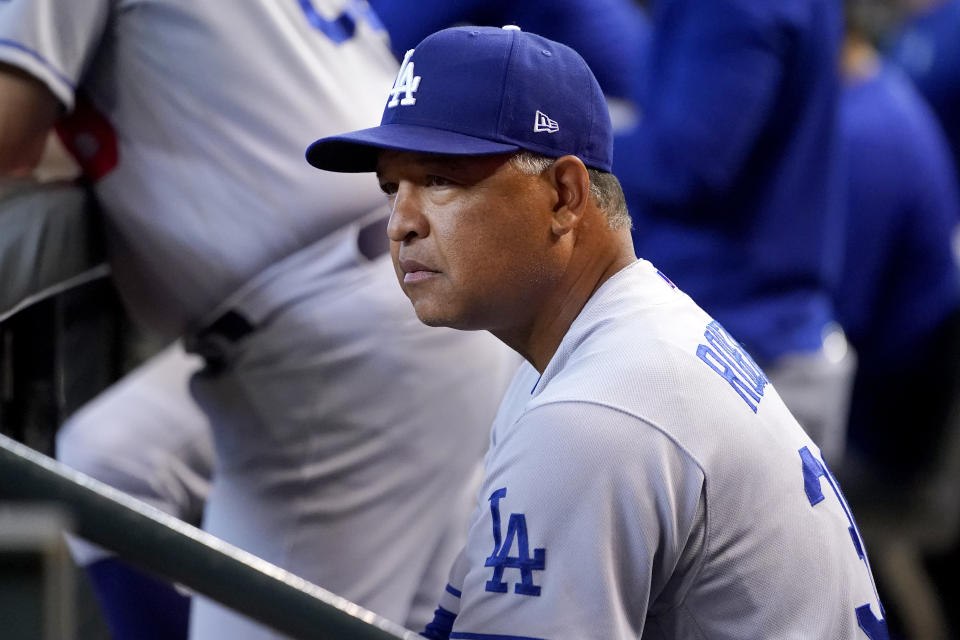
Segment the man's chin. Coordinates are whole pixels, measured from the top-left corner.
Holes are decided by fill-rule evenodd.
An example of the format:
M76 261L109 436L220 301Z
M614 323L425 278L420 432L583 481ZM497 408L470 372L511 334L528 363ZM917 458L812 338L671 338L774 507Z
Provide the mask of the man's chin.
M418 317L423 324L432 327L437 327L458 328L455 323L451 321L451 319L444 317L429 315L422 315L418 313Z
M415 306L414 308L418 318L424 324L431 327L440 327L464 330L473 330L476 329L461 319L442 314L439 314L432 310L423 310L419 309Z

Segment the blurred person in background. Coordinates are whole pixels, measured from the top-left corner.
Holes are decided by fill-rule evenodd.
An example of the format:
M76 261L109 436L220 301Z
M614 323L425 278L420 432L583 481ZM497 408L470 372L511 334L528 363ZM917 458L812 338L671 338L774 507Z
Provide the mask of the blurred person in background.
M202 509L205 530L402 624L423 625L462 537L472 475L486 445L489 425L515 358L491 336L423 328L398 289L386 249L384 200L374 186L359 178L316 175L302 155L316 133L375 123L397 68L377 19L360 0L257 0L230 8L174 0L64 3L47 0L0 1L0 171L22 172L38 159L43 142L55 124L80 162L104 213L113 276L132 316L159 336L181 340L83 410L61 432L58 455L73 466L180 517L196 516L216 451L212 486ZM83 550L116 639L179 638L186 632L187 599L100 550ZM275 634L202 598L196 598L189 621L193 638L269 638Z
M60 443L63 457L72 464L187 521L199 522L209 491L209 483L214 470L214 444L207 417L190 397L189 377L203 368L202 358L188 354L179 341L170 346L74 416L63 430ZM442 5L403 6L399 3L377 3L386 13L395 41L428 33L422 24L435 20L508 22L537 20L538 28L571 39L595 65L608 70L602 76L614 104L629 120L629 104L615 100L630 86L632 56L622 56L623 47L637 41L632 35L638 15L636 7L625 0L609 0L603 4L604 13L597 13L595 4L582 1L556 4L532 3L519 10L508 5L480 8L477 3L446 3ZM126 630L116 637L143 637L148 630L160 637L173 638L184 617L170 614L184 609L185 598L162 583L133 570L99 550L83 548L91 572L101 589L102 601L115 629ZM338 31L323 15L307 13L305 17L319 30ZM352 3L341 17L345 24L352 24L362 3ZM409 626L423 626L417 615L421 600L412 602ZM424 593L425 615L430 615L437 593ZM375 15L362 11L365 20L381 24ZM390 585L372 587L384 592ZM475 401L481 401L483 394L474 394ZM137 428L123 428L133 421Z
M633 0L530 0L523 2L508 0L425 0L415 3L398 0L371 0L371 4L390 35L391 48L398 59L427 35L444 28L460 24L491 26L516 25L523 29L565 44L577 51L592 68L610 107L615 132L633 126L637 117L633 93L634 80L640 72L641 46L648 26L641 7Z
M960 173L960 0L896 0L906 12L906 19L899 29L890 35L887 53L890 59L908 74L937 115L952 149L955 168Z
M836 123L839 86L835 64L842 34L842 7L833 0L788 0L774 3L739 0L655 0L650 4L652 33L636 88L642 120L633 132L616 140L614 168L622 183L634 221L633 237L638 256L649 259L691 296L753 354L794 415L820 447L828 464L842 457L849 390L855 365L836 320L830 293L839 273L843 220L842 193L844 181Z
M891 637L937 640L956 637L960 627L952 627L947 614L958 609L954 576L937 584L924 561L956 544L960 507L955 496L960 483L960 427L957 411L960 394L960 272L950 243L960 221L960 203L949 145L933 112L900 68L881 59L871 42L867 25L875 2L848 0L848 30L842 58L841 136L848 170L846 247L843 274L836 291L837 315L857 353L858 367L851 402L848 455L838 473L858 517L888 609Z

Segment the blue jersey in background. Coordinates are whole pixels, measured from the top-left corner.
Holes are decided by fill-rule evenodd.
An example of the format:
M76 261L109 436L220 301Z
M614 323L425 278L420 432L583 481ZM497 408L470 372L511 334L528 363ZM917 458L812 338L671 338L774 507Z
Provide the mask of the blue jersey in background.
M643 119L636 131L615 141L614 171L622 181L635 222L634 240L638 255L651 260L715 317L762 362L771 362L788 353L820 349L823 329L834 317L829 292L838 277L843 226L843 178L836 129L838 85L836 62L841 33L842 5L834 0L786 0L774 3L739 0L661 0L652 7L653 32L641 75L636 79Z
M960 219L960 206L950 154L934 114L900 70L887 66L868 78L853 82L844 91L841 106L841 129L849 173L847 234L843 280L839 283L836 296L838 316L858 354L858 370L852 398L849 436L851 447L867 456L888 475L913 472L924 465L951 401L953 378L951 371L953 318L960 308L960 277L950 242Z
M497 27L510 24L566 44L578 52L589 64L604 92L609 96L629 99L632 90L631 79L639 75L638 55L634 48L638 42L637 30L642 28L642 12L633 0L554 0L550 2L499 0L420 0L414 3L395 0L369 0L389 33L394 54L400 59L423 38L437 30L463 23ZM563 82L562 78L545 78L544 82Z
M960 170L960 0L949 0L914 16L895 37L889 51L889 57L906 71L936 113L952 148L955 167Z

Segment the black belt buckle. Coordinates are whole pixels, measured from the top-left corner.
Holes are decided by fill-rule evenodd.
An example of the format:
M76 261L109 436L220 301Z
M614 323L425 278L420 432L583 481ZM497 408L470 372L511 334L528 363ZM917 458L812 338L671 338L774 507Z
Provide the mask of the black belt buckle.
M234 310L229 310L222 315L209 325L197 332L188 345L188 350L204 358L206 366L203 372L214 375L224 370L228 362L228 355L231 351L231 347L255 330L254 325L242 314Z

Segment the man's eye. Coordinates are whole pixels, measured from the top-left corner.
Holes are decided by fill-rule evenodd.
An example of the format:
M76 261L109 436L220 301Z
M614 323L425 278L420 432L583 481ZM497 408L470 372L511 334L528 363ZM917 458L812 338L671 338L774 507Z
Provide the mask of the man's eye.
M427 175L426 182L427 186L448 186L453 183L451 181L443 177L435 175Z

